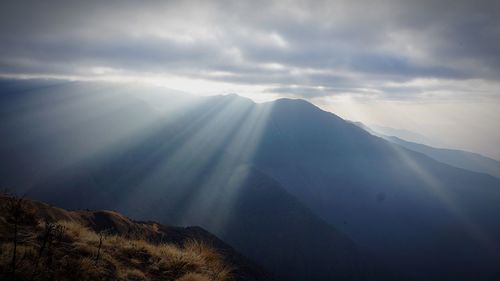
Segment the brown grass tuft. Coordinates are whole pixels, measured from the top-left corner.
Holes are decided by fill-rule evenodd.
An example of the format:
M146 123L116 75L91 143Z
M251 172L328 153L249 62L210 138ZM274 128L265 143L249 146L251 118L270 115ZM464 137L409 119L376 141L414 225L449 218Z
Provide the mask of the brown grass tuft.
M4 280L15 279L19 281L27 280L34 281L57 280L65 281L76 280L89 281L108 280L139 281L168 280L191 281L224 281L231 280L231 268L225 263L223 258L214 248L195 240L189 241L181 246L170 244L156 244L140 239L129 239L123 236L100 234L74 221L42 222L35 221L30 224L24 224L19 226L16 254L16 271L11 274L11 262L14 249L10 227L0 227L0 279ZM8 222L0 212L0 224L5 226Z

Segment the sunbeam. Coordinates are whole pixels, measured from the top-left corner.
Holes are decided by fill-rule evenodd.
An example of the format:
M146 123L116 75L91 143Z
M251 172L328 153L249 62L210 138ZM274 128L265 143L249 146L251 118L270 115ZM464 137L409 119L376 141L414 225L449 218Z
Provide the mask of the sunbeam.
M121 1L4 0L0 5L0 280L45 281L60 280L293 281L395 281L500 281L500 160L500 51L500 0L450 0L428 1L383 0L363 1L250 0Z
M126 146L162 117L152 110L140 100L126 97L125 91L116 85L93 85L89 87L81 87L77 84L59 84L46 90L40 89L33 89L32 98L28 104L20 104L18 108L12 108L9 114L15 116L22 115L22 118L18 118L12 122L6 122L10 127L2 128L11 132L13 136L19 135L14 145L21 147L35 144L38 147L45 146L37 151L39 161L45 161L47 165L40 164L46 171L38 173L43 177L33 181L42 181L50 177L54 177L95 158ZM54 141L53 136L59 136ZM74 147L80 148L76 151Z
M483 244L484 249L494 254L496 258L500 258L500 256L498 252L500 248L496 240L479 224L475 221L478 219L477 215L474 217L469 213L468 206L462 205L459 202L455 194L440 183L439 179L416 161L414 157L408 155L412 152L405 149L394 144L390 144L391 147L397 154L406 166L407 165L415 173L424 184L420 185L421 188L425 188L431 195L435 196L450 213L465 229L471 237Z
M213 225L214 229L219 232L224 231L225 222L232 211L233 206L238 198L240 190L245 183L250 163L258 146L268 121L269 116L272 110L272 105L253 104L249 112L243 115L243 120L238 120L237 129L232 133L230 138L223 142L223 150L218 152L225 155L209 165L215 166L211 169L211 173L207 178L200 189L192 194L190 200L185 206L185 221L188 221L200 214L192 214L193 210L203 213L207 212L212 214L210 218L207 218L209 224Z

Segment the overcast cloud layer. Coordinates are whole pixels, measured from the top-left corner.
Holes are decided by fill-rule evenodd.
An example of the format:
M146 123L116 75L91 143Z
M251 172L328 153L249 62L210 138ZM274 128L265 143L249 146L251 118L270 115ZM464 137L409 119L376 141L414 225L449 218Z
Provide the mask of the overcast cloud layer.
M363 1L187 1L2 1L0 11L0 75L27 75L68 76L84 78L109 77L171 77L206 80L216 89L218 84L248 87L257 94L269 94L319 99L342 96L360 99L410 101L447 100L464 102L486 100L496 103L500 100L500 1L425 1L397 1L385 0Z
M462 94L469 89L441 88L439 83L430 83L426 80L458 80L476 79L494 84L500 75L500 1L494 1L53 1L3 1L0 20L2 42L0 48L0 73L79 75L86 76L106 74L172 74L240 84L257 84L266 86L266 91L304 96L319 96L343 93L372 94L397 99L450 91ZM491 95L497 93L481 91L476 95Z

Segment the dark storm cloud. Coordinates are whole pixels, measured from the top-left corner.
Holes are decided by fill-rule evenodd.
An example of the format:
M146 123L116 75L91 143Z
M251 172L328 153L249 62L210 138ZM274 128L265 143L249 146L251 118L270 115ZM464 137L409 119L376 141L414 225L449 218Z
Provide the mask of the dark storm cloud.
M6 74L94 75L93 70L103 67L125 73L162 73L234 83L264 85L272 92L295 95L316 96L344 93L358 93L360 89L372 89L362 93L383 92L388 96L416 96L426 89L403 87L404 91L395 94L396 87L387 87L386 83L403 83L420 79L464 80L469 79L496 80L500 75L500 5L498 1L299 1L48 1L3 1L0 14L0 72Z

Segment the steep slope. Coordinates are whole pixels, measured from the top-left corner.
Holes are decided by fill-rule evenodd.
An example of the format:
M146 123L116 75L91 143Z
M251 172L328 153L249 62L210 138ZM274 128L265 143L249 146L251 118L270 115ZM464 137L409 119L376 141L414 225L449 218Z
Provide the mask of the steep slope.
M57 94L69 91L65 96L67 103L61 108L72 107L73 120L59 120L50 116L45 119L30 118L40 108L26 107L41 93L36 90L4 100L4 106L12 123L16 123L20 116L28 116L23 126L43 130L47 123L57 128L57 134L44 133L45 141L41 142L39 136L30 138L30 142L18 141L27 135L15 126L4 126L3 131L12 146L3 145L2 149L8 157L1 171L4 182L31 196L65 207L73 208L114 209L136 218L156 220L165 223L179 225L201 225L284 280L366 280L385 273L373 265L371 260L359 251L350 239L320 219L281 187L277 182L251 165L251 159L259 141L259 131L263 129L265 112L251 101L234 96L203 98L188 105L184 111L174 116L167 112L163 115L151 110L143 110L143 104L121 93L118 100L106 91L93 94L85 91L85 98L71 90L76 85L57 87ZM97 115L81 106L81 98L86 102L89 98L106 100L126 105L118 112ZM44 104L43 110L50 113L58 112L62 109L52 104ZM13 168L6 163L31 158L34 154L34 161L26 161ZM12 111L11 99L15 101L18 111ZM119 126L114 126L114 120L122 120ZM53 98L52 90L43 93ZM81 142L90 138L92 145ZM76 157L70 150L78 150ZM79 121L91 118L87 123ZM134 131L127 127L130 122Z
M73 118L90 115L93 121L83 122L49 117L41 120L32 113L40 109L27 106L10 107L11 101L3 103L10 121L2 125L12 124L24 119L23 127L44 132L47 123L60 128L57 134L43 133L44 141L26 136L26 130L15 126L2 126L2 135L10 136L1 149L8 155L1 169L3 181L38 198L71 207L112 208L138 218L153 218L162 222L187 225L198 224L219 236L243 253L267 266L282 277L295 280L322 280L338 278L350 280L375 279L371 267L365 264L366 250L392 270L416 280L494 280L498 279L500 224L496 217L500 210L500 181L493 177L454 168L376 137L330 113L324 111L304 101L284 99L261 105L236 96L223 96L204 98L191 103L175 114L164 113L158 114L136 102L120 94L117 103L130 105L124 110L105 115L87 113L84 108L72 107ZM32 93L26 93L15 104L29 104ZM56 112L60 109L49 104L42 107L49 112ZM26 159L13 170L8 163ZM71 91L63 96L70 102L75 94ZM95 98L110 97L102 90ZM92 145L82 143L81 139L90 139ZM39 155L33 162L30 155ZM130 120L133 130L127 124Z
M180 228L167 226L152 222L143 222L133 221L118 213L109 211L70 211L50 206L44 203L0 195L0 246L2 250L0 257L0 277L10 280L12 269L10 260L13 255L12 245L15 238L17 242L16 280L109 280L227 280L277 280L269 274L242 256L216 237L199 227ZM17 221L16 239L14 235L14 214L22 214Z
M494 214L500 213L500 181L492 177L459 169L439 163L421 154L404 149L378 138L330 113L323 111L302 100L285 100L274 101L272 112L254 161L258 167L281 183L285 188L329 222L335 225L353 238L359 245L368 249L394 268L398 268L416 279L427 280L473 280L479 276L485 280L494 280L498 277L500 224Z

